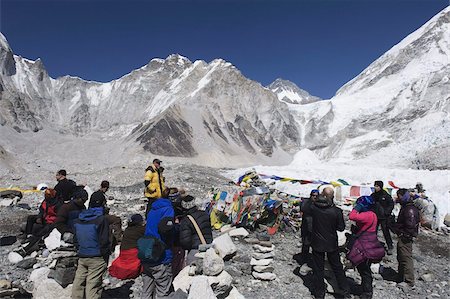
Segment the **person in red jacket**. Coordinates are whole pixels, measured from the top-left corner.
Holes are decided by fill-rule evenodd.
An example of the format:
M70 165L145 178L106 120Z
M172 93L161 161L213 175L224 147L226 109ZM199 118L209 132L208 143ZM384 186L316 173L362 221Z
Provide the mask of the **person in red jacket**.
M43 233L44 228L53 224L56 220L57 210L61 206L60 202L56 199L56 191L53 189L46 189L44 192L44 199L41 204L39 208L39 215L32 215L28 216L27 221L25 232L27 235L31 234L36 236L41 235L45 235L45 232L47 232L47 228Z
M370 299L373 295L373 280L370 265L375 260L379 260L383 257L385 252L383 247L377 238L376 230L377 226L377 216L372 210L374 203L372 196L362 196L357 199L355 206L348 216L350 220L355 221L356 225L353 230L354 234L360 236L353 245L353 250L358 250L358 258L356 262L351 258L352 250L350 250L348 257L356 267L361 277L361 281L362 293L360 298L365 299Z

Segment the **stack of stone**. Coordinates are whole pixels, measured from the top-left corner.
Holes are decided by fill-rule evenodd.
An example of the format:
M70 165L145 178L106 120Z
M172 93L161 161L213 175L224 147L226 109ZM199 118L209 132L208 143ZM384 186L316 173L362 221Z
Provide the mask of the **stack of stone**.
M269 236L258 236L258 244L253 244L253 248L255 251L252 256L250 263L252 267L252 276L257 279L268 281L273 280L277 277L273 272L274 268L272 264L274 256L274 249L275 247L270 240Z

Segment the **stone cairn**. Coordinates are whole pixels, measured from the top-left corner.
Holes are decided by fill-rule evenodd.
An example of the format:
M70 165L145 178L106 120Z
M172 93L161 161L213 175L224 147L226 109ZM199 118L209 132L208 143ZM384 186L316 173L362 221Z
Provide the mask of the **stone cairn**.
M256 279L265 281L269 281L274 280L277 276L273 273L274 269L272 263L275 255L274 252L275 247L270 240L270 236L266 234L258 234L257 238L247 238L246 242L253 245L254 252L252 253L252 257L250 263L252 267L252 276Z

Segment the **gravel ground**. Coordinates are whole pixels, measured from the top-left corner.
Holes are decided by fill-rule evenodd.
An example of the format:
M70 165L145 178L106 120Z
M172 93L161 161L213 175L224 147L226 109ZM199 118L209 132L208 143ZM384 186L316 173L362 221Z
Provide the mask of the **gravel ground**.
M249 262L252 251L251 245L240 239L234 240L238 248L236 256L226 262L226 269L234 278L234 285L247 298L307 298L311 296L311 275L300 271L300 265L293 259L293 255L301 251L300 234L296 232L280 231L271 238L275 246L274 272L277 276L276 281L264 282L253 279ZM449 251L450 239L447 234L422 230L414 245L413 253L416 272L416 287L406 292L398 287L391 277L397 269L396 255L386 256L382 263L385 269L383 276L375 274L374 285L374 298L450 298ZM142 164L131 167L117 167L97 172L87 169L74 173L69 177L80 183L87 183L94 191L102 179L110 180L112 187L107 194L115 197L114 201L110 201L111 213L121 216L124 221L129 214L143 211L145 204L142 197L142 178L144 173ZM220 175L223 170L192 165L169 165L165 169L167 185L185 188L197 198L199 204L209 198L208 192L213 189L227 190L235 188L228 184L229 179ZM26 194L20 202L30 205L31 210L16 207L0 207L0 232L1 236L19 233L20 227L27 215L36 213L42 194ZM30 286L27 280L31 271L18 269L7 261L7 254L18 246L18 242L14 245L0 247L0 279L6 279L29 290ZM116 298L139 297L141 285L139 277L135 282L121 282L111 278L103 298ZM24 186L32 186L42 182L54 185L53 173L46 171L28 176L0 178L5 185ZM352 284L359 283L359 274L350 269L347 274ZM424 274L431 274L430 282L418 279ZM327 294L327 298L334 298L333 294ZM252 232L250 236L254 236L256 232ZM347 223L348 229L351 223Z

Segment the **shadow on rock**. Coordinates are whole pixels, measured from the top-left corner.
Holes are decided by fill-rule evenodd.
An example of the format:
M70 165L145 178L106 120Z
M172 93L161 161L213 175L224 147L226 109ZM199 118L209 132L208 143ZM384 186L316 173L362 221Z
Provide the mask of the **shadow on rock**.
M384 280L396 282L398 282L398 272L396 271L390 267L384 267L383 272L382 270L381 276L382 276Z
M101 299L102 298L130 298L131 293L132 293L131 289L130 289L134 282L130 281L117 288L105 289L102 293Z

